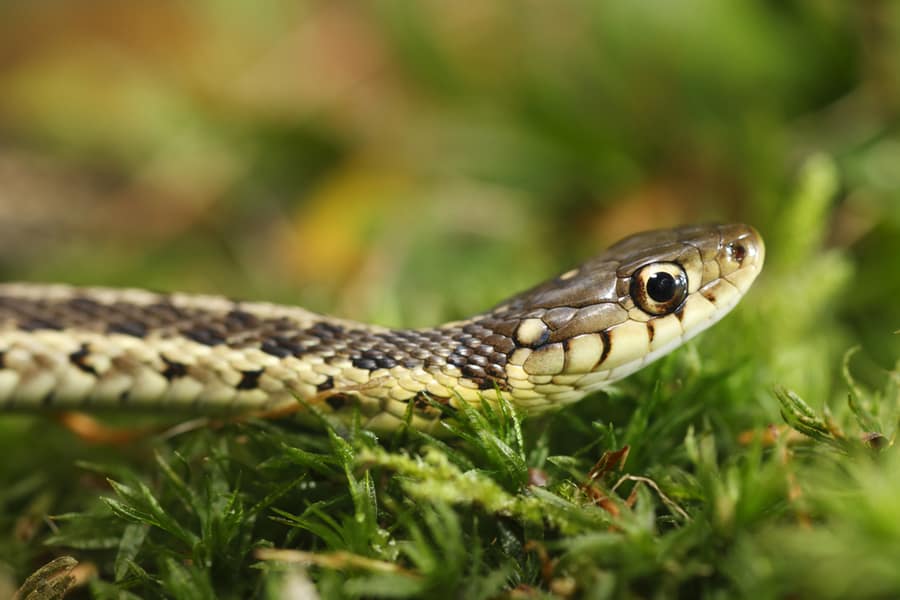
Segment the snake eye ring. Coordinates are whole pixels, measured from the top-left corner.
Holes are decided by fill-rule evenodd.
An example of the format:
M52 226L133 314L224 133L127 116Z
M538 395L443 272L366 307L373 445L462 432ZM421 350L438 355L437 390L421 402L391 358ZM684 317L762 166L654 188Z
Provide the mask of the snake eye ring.
M667 315L677 310L682 304L687 295L688 285L688 280L686 272L679 264L672 262L660 262L646 265L637 270L631 277L630 295L637 306L646 313L655 316Z

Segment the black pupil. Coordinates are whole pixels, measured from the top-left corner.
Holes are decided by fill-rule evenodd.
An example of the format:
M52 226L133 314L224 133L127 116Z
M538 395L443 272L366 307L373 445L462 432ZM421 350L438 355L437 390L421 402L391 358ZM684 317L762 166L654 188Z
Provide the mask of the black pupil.
M647 281L646 288L648 296L657 302L667 302L671 300L675 297L677 290L677 283L675 277L666 272L658 272L649 277Z

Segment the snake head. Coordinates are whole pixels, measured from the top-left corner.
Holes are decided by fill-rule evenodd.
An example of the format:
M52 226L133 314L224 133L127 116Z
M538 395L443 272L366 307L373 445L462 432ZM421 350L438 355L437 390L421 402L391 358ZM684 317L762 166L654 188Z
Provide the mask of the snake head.
M514 375L521 371L533 391L556 401L570 401L630 374L667 353L721 319L739 302L759 273L764 261L764 244L759 234L750 226L738 224L684 227L639 233L622 240L586 263L515 297L490 313L506 326L516 323L512 336L517 347L508 358Z

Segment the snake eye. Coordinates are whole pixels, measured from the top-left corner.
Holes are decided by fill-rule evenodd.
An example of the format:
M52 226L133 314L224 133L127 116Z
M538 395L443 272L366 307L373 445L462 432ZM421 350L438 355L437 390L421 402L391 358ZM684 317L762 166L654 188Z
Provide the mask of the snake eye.
M683 302L687 294L688 285L687 276L683 268L676 263L651 263L637 270L632 276L630 293L633 300L638 307L649 314L659 316L671 313L678 309Z

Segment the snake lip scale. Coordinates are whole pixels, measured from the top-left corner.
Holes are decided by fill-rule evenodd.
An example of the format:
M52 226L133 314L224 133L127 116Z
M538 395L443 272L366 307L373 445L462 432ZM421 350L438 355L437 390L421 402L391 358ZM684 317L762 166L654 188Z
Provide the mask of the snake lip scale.
M119 409L213 413L265 410L296 404L298 397L340 416L352 414L356 404L368 428L387 431L400 425L412 404L412 425L431 429L442 413L428 399L451 405L495 400L498 394L527 414L568 404L645 366L718 321L739 302L761 270L764 260L764 242L752 227L740 224L689 226L634 234L575 268L523 292L474 317L428 329L391 329L316 314L303 309L260 302L240 302L213 296L153 293L134 289L85 288L31 283L0 283L0 410Z

